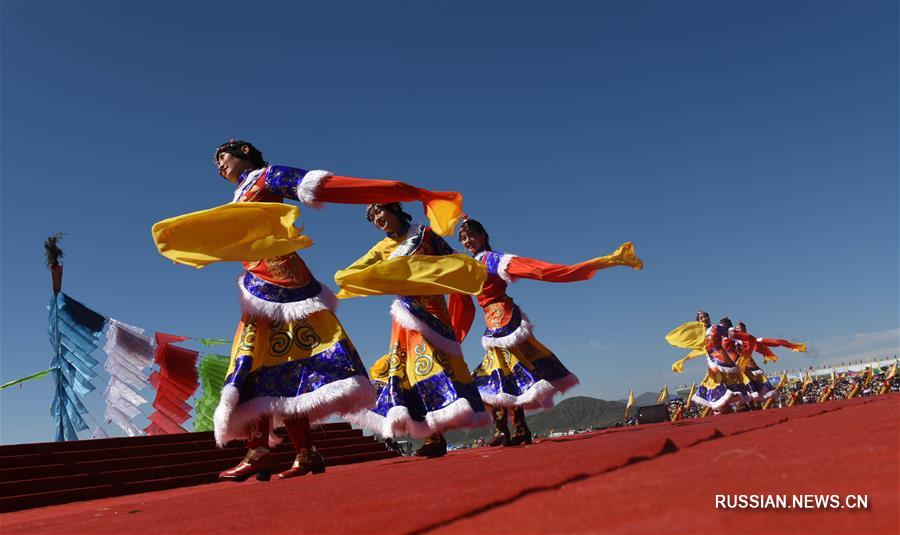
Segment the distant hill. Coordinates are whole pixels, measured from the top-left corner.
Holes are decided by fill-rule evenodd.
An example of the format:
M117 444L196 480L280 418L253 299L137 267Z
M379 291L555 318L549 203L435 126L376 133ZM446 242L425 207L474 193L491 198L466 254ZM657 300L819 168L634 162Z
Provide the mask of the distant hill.
M649 391L639 395L635 399L635 407L646 406L651 405L655 405L657 400L659 396L659 392L649 392ZM623 405L627 403L627 399L618 400L618 402L623 404ZM670 396L674 394L674 391L670 391Z
M525 416L532 433L541 434L572 429L588 429L594 427L600 428L609 426L622 419L624 413L625 403L582 396L577 396L564 399L555 407L546 411L527 416ZM493 433L493 426L464 431L451 431L446 434L446 438L450 444L470 443L480 437L488 439ZM512 432L512 424L510 420L510 429ZM656 400L655 393L652 402Z

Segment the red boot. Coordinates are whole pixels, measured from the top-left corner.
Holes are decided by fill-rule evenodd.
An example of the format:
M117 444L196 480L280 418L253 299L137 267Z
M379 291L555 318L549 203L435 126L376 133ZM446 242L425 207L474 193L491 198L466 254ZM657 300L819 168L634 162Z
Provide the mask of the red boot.
M310 423L306 415L292 417L285 420L285 427L297 454L294 462L291 468L277 475L278 480L301 476L310 473L325 473L325 459L315 449L312 445Z
M236 466L219 474L219 479L229 481L241 482L254 475L260 481L269 481L274 464L268 447L269 416L265 416L249 424L247 430L249 451L243 460Z

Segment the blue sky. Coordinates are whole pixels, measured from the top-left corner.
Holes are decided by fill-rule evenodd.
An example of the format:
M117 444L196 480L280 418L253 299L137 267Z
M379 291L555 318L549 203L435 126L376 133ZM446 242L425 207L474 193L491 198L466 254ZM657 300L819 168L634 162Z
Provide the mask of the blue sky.
M165 261L154 249L149 227L160 219L228 202L232 189L211 167L213 148L231 136L253 140L270 162L361 177L402 179L423 187L462 191L467 212L487 225L495 248L560 263L607 253L623 241L634 240L646 270L608 269L587 283L557 285L520 281L509 291L536 324L536 333L583 381L573 393L613 399L700 379L703 363L694 362L679 376L667 369L683 352L667 346L662 335L701 308L747 322L754 335L791 337L811 344L810 356L782 353L784 367L796 368L859 356L898 353L898 5L890 2L442 3L318 3L3 2L0 101L0 382L46 368L52 355L45 330L51 278L42 264L42 240L53 232L67 232L64 291L103 314L140 327L196 337L231 337L238 317L236 265L222 263L199 271ZM317 243L302 256L323 282L380 238L364 220L362 207L329 206L301 213L307 232ZM0 443L51 440L50 382L44 380L0 393ZM385 351L389 336L388 297L343 302L338 314L368 365ZM482 358L476 335L463 345L470 365ZM96 392L87 401L99 420L102 404Z

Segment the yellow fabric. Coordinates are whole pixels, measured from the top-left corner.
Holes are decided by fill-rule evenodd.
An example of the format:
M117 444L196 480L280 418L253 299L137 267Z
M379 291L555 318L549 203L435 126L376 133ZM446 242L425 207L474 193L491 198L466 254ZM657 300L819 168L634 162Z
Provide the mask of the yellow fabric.
M253 261L280 256L311 246L314 242L293 225L300 213L297 207L280 203L248 203L230 204L166 219L155 224L152 229L152 236L160 253L175 262L198 268L220 261Z
M676 373L682 373L684 368L684 363L688 361L702 356L706 356L705 343L706 328L701 322L693 321L682 324L671 331L665 336L666 341L673 346L693 350L688 355L672 364L671 370Z
M786 372L783 372L776 387L776 389L780 389L785 385L787 381L787 377Z
M251 372L263 367L277 366L286 362L305 359L330 349L341 340L350 342L342 326L332 312L327 309L314 313L300 321L281 323L268 319L257 321L245 316L238 326L234 340L228 374L233 372L240 357L252 357Z
M453 293L460 293L474 295L480 293L487 276L487 269L483 264L467 256L457 254L440 256L424 255L389 257L398 244L395 240L385 239L378 243L364 255L350 266L335 273L334 279L341 289L338 295L340 299L368 295L443 295Z
M529 336L527 340L512 347L508 348L491 347L487 349L482 361L472 374L477 377L490 377L496 370L505 377L512 377L514 368L518 364L530 371L534 370L536 361L549 358L556 359L555 354L533 336Z
M429 220L429 224L433 231L441 236L449 236L453 234L455 227L462 217L462 195L456 195L454 199L450 200L442 199L433 199L425 202L425 208L426 214Z
M471 384L474 380L462 356L449 355L435 348L421 333L400 327L395 323L392 329L391 351L376 361L369 370L370 380L385 383L389 382L391 377L398 377L402 390L409 391L418 383L436 375L443 375L461 384Z
M698 349L691 352L683 358L673 363L671 367L671 370L676 373L682 373L684 370L684 363L688 361L702 356L706 356L707 353L705 349Z
M705 349L705 343L706 329L701 322L694 321L687 322L677 327L668 333L665 337L666 341L671 345L681 348L694 350Z
M806 352L807 350L807 345L804 343L798 343L796 347L791 349L791 351L796 352Z
M659 395L657 400L657 404L667 403L669 396L669 394L667 390L667 385L664 385L664 386Z
M634 406L635 402L634 393L633 395L633 390L630 390L625 410L627 414L627 412L630 408Z

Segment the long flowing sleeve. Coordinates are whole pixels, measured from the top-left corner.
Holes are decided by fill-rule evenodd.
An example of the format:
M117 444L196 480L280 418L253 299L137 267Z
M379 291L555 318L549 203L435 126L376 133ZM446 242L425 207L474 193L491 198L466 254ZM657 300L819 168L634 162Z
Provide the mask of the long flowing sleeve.
M283 255L312 245L312 241L293 225L300 212L297 207L280 203L262 202L246 202L229 204L206 210L174 217L156 223L152 229L152 235L159 252L164 256L176 262L198 268L220 261L254 261Z
M768 347L785 347L790 349L795 352L804 352L808 349L805 343L794 343L784 339L762 338L758 338L757 341L761 344Z
M314 206L322 203L361 204L399 202L421 202L432 229L438 234L444 236L451 235L456 225L462 217L462 204L463 196L457 192L438 192L416 187L400 181L358 178L334 175L325 171L310 171L298 180L294 180L293 188L296 192L296 197L306 204ZM291 187L284 187L284 191L290 191Z
M665 338L668 343L676 347L693 350L688 355L672 364L671 368L673 372L682 374L685 362L703 356L707 354L705 347L705 333L706 329L702 323L695 321L691 322L687 322L677 327L668 333Z
M639 270L643 268L643 262L635 255L633 242L626 242L621 245L611 254L570 265L555 264L536 259L517 256L510 256L502 261L498 269L499 275L506 280L514 280L518 278L523 278L557 283L581 281L590 279L600 270L616 266L628 266Z
M474 295L480 292L487 277L487 270L482 264L467 256L458 254L437 256L427 255L401 256L393 258L381 259L367 254L354 264L337 272L333 278L341 289L338 297L349 297L363 295L441 295L457 293Z

